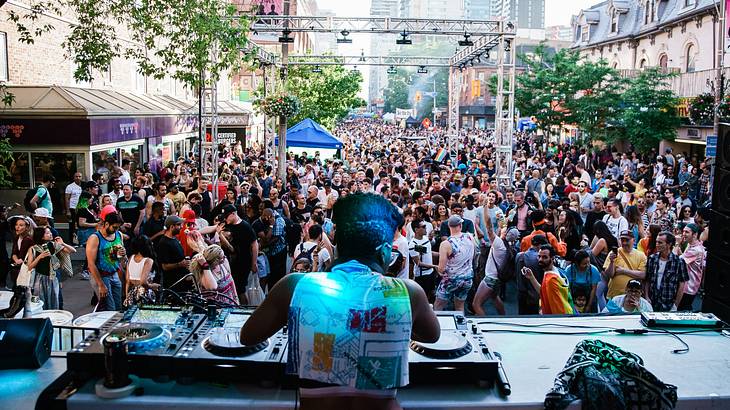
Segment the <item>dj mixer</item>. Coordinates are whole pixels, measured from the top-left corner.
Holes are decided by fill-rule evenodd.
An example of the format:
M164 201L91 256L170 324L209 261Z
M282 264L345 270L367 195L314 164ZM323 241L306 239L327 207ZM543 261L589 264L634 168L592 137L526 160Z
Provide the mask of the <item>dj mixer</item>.
M67 354L67 366L69 370L81 374L102 375L105 369L104 340L126 339L130 373L142 377L156 377L165 376L172 379L268 383L289 385L296 384L296 378L284 377L287 357L287 331L286 326L264 342L249 346L240 344L240 329L253 312L249 309L212 309L205 313L197 313L190 308L144 306L132 308L125 313L113 316L95 333L89 336ZM441 338L435 343L411 342L408 358L411 384L448 383L490 383L497 378L499 362L492 354L482 333L474 323L460 314L451 312L439 312L437 316L441 326Z
M98 331L90 335L67 353L67 366L69 370L96 374L104 372L104 352L103 343L106 337L126 338L130 367L136 375L147 377L166 376L172 373L172 359L205 320L205 315L193 312L192 308L184 307L144 306L146 307L132 307L123 314L118 314L109 319Z

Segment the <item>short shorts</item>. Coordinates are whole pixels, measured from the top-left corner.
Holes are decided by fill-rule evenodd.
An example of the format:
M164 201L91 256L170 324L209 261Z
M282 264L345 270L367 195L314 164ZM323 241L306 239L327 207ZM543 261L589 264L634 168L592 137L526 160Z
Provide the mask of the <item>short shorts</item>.
M442 277L440 282L436 291L436 297L440 299L449 300L452 298L459 300L467 300L467 295L472 286L473 280L473 275L471 272L467 275L447 276Z
M498 290L502 284L499 278L486 275L483 279L482 282L486 284L490 289L497 290Z

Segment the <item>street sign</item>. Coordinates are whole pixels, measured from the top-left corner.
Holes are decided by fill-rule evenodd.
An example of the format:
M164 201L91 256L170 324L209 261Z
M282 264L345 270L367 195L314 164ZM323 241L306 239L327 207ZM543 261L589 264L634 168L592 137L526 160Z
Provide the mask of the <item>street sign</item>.
M706 138L706 151L705 156L708 157L714 157L716 156L717 148L718 137L714 135L708 135Z
M233 145L237 142L236 137L236 133L220 133L220 131L217 135L217 143L222 144L228 144Z

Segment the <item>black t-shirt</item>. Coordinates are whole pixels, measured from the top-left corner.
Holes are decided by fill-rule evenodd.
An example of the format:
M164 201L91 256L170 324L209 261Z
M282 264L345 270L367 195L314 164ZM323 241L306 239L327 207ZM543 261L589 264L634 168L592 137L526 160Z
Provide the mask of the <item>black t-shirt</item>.
M77 225L80 218L84 218L86 223L91 224L97 223L98 221L95 215L87 208L82 208L84 209L77 209L76 218ZM80 228L83 229L88 229L86 228Z
M201 204L200 202L201 208L201 212L200 217L209 221L210 222L212 207L212 199L211 195L209 191L205 191L201 193L202 199Z
M165 219L164 217L157 219L153 217L144 222L142 230L144 235L150 238L159 232L164 230L164 223ZM155 238L155 242L158 242L162 236Z
M247 277L251 267L252 259L258 256L251 254L251 245L257 239L256 234L249 223L242 220L239 224L231 225L226 225L225 229L232 234L232 240L231 244L235 250L235 260L230 264L234 279L238 278L242 283L246 283Z
M446 202L450 201L451 196L451 192L448 188L444 187L443 187L439 190L432 189L430 194L431 196L432 197L437 194L443 197Z
M161 267L164 264L178 263L184 259L184 253L181 245L177 238L170 238L164 235L162 235L157 245L157 257ZM170 287L189 272L184 268L175 268L177 269L167 270L163 269L162 282L165 287ZM185 286L178 285L174 290L180 290Z
M312 209L311 207L307 205L302 210L297 207L290 209L291 220L296 223L303 223L308 221L311 215Z
M140 213L145 209L145 202L138 196L133 194L128 201L124 196L117 198L116 208L120 213L124 222L132 224L133 229L134 228L139 218Z
M584 227L583 232L589 239L589 243L592 239L594 234L593 231L593 226L595 222L602 219L604 215L606 215L605 211L601 211L599 212L588 212L587 214L586 221Z
M252 228L256 234L257 235L262 232L264 232L267 230L268 226L263 223L260 218L257 218L251 225Z

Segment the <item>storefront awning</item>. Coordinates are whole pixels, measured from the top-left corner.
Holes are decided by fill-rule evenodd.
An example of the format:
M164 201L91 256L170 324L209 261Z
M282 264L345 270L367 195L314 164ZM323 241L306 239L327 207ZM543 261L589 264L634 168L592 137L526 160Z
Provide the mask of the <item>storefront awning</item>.
M246 104L238 101L218 101L218 115L219 119L218 123L219 127L247 127L252 125L252 112ZM189 112L189 113L197 115L198 109L196 104ZM206 119L206 125L210 126L211 122L210 119Z
M194 106L194 103L183 101L167 95L152 95L110 90L55 86L18 86L8 87L8 91L14 95L15 99L12 105L0 111L0 115L17 118L27 117L40 118L66 118L133 117L166 116L171 115L186 115L186 108Z

